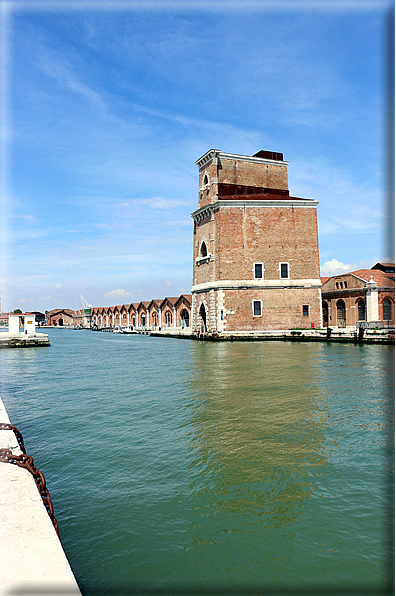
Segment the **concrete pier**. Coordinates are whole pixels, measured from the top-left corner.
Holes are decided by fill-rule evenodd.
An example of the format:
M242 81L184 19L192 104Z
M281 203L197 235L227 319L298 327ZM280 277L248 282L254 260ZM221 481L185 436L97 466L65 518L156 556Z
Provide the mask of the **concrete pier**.
M28 470L18 467L14 464L0 462L0 501L1 505L0 532L3 555L0 558L0 596L82 596L55 530L46 510L34 480ZM10 449L15 456L21 454L14 432L10 430L0 430L0 448ZM10 423L4 404L0 398L0 423ZM25 446L30 456L29 446Z
M48 334L39 333L35 333L27 334L23 333L11 334L3 331L0 335L0 348L18 348L41 347L49 347L50 345Z
M169 337L179 339L185 339L213 341L288 341L321 342L395 344L395 332L394 328L376 329L365 329L361 336L359 336L359 330L354 327L343 329L310 329L290 330L268 331L254 332L244 331L215 334L210 333L199 335L193 334L190 328L183 329L175 328L169 328L159 331L152 331L148 332L150 336L157 337Z

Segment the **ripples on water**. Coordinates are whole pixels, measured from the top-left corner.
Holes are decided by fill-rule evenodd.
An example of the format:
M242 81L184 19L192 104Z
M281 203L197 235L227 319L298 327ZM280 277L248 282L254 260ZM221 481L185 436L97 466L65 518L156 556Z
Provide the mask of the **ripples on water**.
M391 550L393 523L389 510L393 455L393 347L383 346L272 342L248 343L210 343L65 330L49 330L51 348L0 351L1 393L12 422L22 430L27 448L45 474L60 527L63 546L84 595L278 593L288 589L309 595L350 590L349 594L385 590L392 572Z

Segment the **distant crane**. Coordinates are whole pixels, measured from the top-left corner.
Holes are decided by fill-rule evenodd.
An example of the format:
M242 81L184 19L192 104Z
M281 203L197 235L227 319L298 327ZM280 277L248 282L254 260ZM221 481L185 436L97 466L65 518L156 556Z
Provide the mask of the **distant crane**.
M80 297L81 303L84 309L89 309L89 311L92 307L92 305L87 302L80 293Z
M83 307L84 312L83 313L83 327L86 328L90 328L91 326L92 317L92 313L91 309L93 308L91 304L90 304L85 300L81 294L80 293L80 297L81 303Z

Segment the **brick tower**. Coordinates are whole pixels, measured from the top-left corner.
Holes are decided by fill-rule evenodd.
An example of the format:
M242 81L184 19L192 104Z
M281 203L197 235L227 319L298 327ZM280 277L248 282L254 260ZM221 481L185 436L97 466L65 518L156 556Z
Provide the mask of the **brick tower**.
M266 330L321 327L321 308L317 214L317 201L289 196L287 166L282 153L261 151L253 156L234 155L211 149L195 162L199 169L199 188L198 209L192 213L194 224L192 308L192 325L195 332L217 333L222 335L259 334Z

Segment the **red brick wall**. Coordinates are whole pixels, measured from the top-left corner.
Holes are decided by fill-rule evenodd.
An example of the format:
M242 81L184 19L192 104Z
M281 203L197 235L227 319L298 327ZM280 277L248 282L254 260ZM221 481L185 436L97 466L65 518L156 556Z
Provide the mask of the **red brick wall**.
M264 279L279 279L279 262L289 262L289 279L319 279L319 255L317 229L317 214L315 208L267 207L245 207L236 208L222 207L215 215L216 279L254 279L253 263L261 261L264 265Z
M224 290L224 331L230 332L239 330L258 331L267 329L280 330L299 328L311 328L313 323L316 328L320 327L320 308L319 289L295 288L288 289L251 290ZM258 300L262 302L262 316L253 316L253 300ZM308 305L308 316L303 316L303 305ZM233 315L227 311L234 311Z

